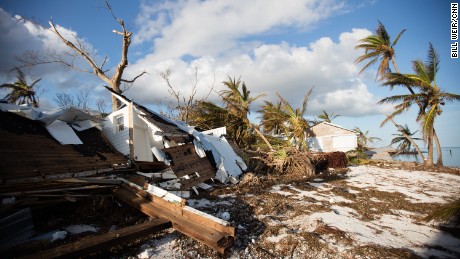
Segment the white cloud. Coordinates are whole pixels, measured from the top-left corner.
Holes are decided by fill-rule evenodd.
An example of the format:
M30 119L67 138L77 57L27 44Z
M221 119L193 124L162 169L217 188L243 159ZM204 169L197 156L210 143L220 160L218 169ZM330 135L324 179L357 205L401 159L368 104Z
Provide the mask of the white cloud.
M299 106L305 94L312 86L316 86L310 100L309 115L319 114L322 109L344 116L357 116L381 113L383 107L374 105L379 98L370 93L366 85L356 79L360 67L353 63L360 52L354 49L357 40L369 35L370 31L363 29L356 29L341 34L337 43L328 37L320 38L306 46L298 46L285 42L277 44L266 44L262 42L244 41L244 37L265 33L284 27L308 28L343 5L334 2L294 1L282 2L283 8L278 6L281 2L252 1L244 4L239 1L190 1L174 3L168 2L150 8L146 3L143 7L144 12L138 19L148 25L151 19L153 23L152 31L144 31L143 38L136 38L140 42L161 35L155 42L155 51L131 64L125 72L125 78L132 78L145 69L150 73L138 79L133 87L126 94L138 101L148 105L171 96L166 85L158 74L170 66L174 72L171 82L184 96L188 96L194 79L194 67L198 68L198 98L205 97L212 85L218 91L223 88L222 81L227 80L227 76L238 77L245 81L253 95L267 94L266 99L274 101L278 92L295 106ZM29 23L18 23L1 9L0 19L9 21L1 25L14 36L8 43L2 40L2 44L16 45L15 55L27 49L46 49L67 50L65 46L49 31ZM55 91L85 86L102 84L97 78L86 76L80 79L81 73L77 72L64 71L56 66L52 70L49 66L35 69L35 77L44 77L43 81L55 85ZM72 30L60 27L60 31L67 36L76 35ZM198 57L185 60L179 58L184 54L191 54ZM218 96L214 93L210 100L218 102Z
M372 33L364 29L354 29L350 32L345 32L340 35L339 42L335 42L330 38L326 37L318 39L307 46L292 46L288 43L284 42L280 44L265 44L255 47L248 53L243 52L233 56L204 56L187 62L180 59L170 59L157 63L155 54L149 55L130 67L129 74L134 75L134 71L138 71L142 68L149 68L150 75L140 79L128 94L140 102L147 103L169 96L166 85L159 77L159 73L169 67L174 68L173 84L176 88L187 96L191 88L193 76L193 67L197 67L199 71L199 82L201 97L207 94L207 89L215 82L216 90L222 89L222 81L227 80L227 76L238 77L245 81L252 94L257 95L263 93L267 94L266 99L275 100L277 91L295 106L299 106L305 94L311 87L315 86L308 109L310 115L318 115L322 109L344 116L357 116L384 113L389 107L376 105L380 97L374 96L363 82L356 78L361 65L355 65L354 61L361 51L354 49L356 41ZM217 101L219 96L214 95L212 100Z
M197 57L205 55L219 55L240 45L243 38L249 36L272 32L282 28L289 28L306 29L314 25L318 22L341 10L345 6L341 2L333 0L322 1L314 0L296 0L276 1L259 0L249 1L244 0L222 1L196 1L185 1L158 3L154 1L144 2L141 7L141 13L138 17L137 23L140 27L139 35L134 37L134 42L139 43L146 41L153 41L158 60L173 58L179 58L186 54Z

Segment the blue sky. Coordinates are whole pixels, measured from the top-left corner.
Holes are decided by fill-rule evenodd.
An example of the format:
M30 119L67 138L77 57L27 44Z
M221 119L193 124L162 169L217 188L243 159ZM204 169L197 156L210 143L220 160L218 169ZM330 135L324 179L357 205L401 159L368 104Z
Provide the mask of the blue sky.
M309 87L315 87L309 103L308 116L320 115L321 111L342 115L332 122L351 129L357 127L381 139L375 146L387 145L396 129L391 124L380 129L379 124L391 110L390 106L376 105L377 101L389 95L407 93L403 90L390 91L375 82L375 67L358 76L362 65L352 62L363 52L353 49L357 41L373 32L378 20L382 21L393 39L403 28L407 30L396 46L396 60L401 73L412 73L411 61L418 58L424 60L430 41L440 54L440 69L437 83L444 91L460 94L458 80L460 60L450 58L450 1L335 1L296 0L284 1L116 1L109 1L116 15L126 21L127 29L133 32L133 41L129 54L130 65L125 74L128 79L144 71L150 73L138 80L125 94L139 102L154 107L160 102L165 105L170 102L166 84L161 80L159 73L170 67L173 71L172 84L185 95L192 88L194 67L198 72L199 95L205 96L212 85L217 91L223 88L222 82L229 77L241 77L254 95L266 93L265 99L275 100L277 91L295 106L299 106ZM107 67L114 67L119 62L121 39L111 31L120 27L104 7L104 1L13 0L0 0L0 47L0 82L13 82L15 74L9 71L16 63L15 57L27 50L53 49L61 51L66 49L50 32L26 23L17 23L14 18L20 16L47 26L50 18L66 33L75 33L91 47L101 61L105 55L109 57ZM101 98L108 100L109 94L101 87L103 83L95 76L50 65L27 69L30 80L43 78L39 85L46 91L39 97L43 106L55 107L55 93L93 90L93 102ZM460 139L457 134L460 103L448 103L436 125L443 146L460 146ZM407 114L397 117L396 121L401 124L407 123L414 132L418 128L413 110ZM211 94L210 100L219 103L217 94ZM255 121L258 114L252 113ZM257 103L252 110L258 110Z

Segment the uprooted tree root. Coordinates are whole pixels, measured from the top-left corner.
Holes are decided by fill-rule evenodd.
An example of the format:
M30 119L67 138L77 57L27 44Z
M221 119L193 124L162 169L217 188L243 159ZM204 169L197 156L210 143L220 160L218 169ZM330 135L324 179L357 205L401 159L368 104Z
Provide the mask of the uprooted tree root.
M297 174L305 176L310 177L315 175L315 168L312 163L309 153L305 152L301 152L293 148L292 148L275 151L265 152L261 151L253 152L249 151L253 155L250 160L250 165L254 170L256 172L272 173L281 174Z

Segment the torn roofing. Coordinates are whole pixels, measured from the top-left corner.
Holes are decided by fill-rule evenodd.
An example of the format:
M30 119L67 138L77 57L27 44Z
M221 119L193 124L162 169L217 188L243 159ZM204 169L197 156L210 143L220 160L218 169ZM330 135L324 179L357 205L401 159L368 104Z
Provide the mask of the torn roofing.
M13 179L25 177L42 175L42 173L57 173L78 172L106 168L111 168L112 164L117 163L126 163L127 159L113 148L105 140L100 130L93 128L81 131L74 130L83 144L81 145L61 145L51 135L46 129L42 122L26 118L14 113L0 111L0 154L0 178L7 179Z
M189 142L193 140L193 137L186 132L179 128L173 121L168 118L161 115L131 100L125 96L117 93L110 88L106 86L104 87L108 90L124 103L132 103L139 110L145 114L139 114L141 116L156 126L165 133L168 133L169 135L165 135L165 137L176 140L184 140L184 142Z

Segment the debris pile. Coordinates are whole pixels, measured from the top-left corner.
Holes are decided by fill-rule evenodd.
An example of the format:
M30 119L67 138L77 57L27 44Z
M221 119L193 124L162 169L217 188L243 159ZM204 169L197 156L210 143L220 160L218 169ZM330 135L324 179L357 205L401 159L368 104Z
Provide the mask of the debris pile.
M326 171L330 168L337 169L341 169L346 168L348 163L346 155L344 152L328 152L326 153L313 153L311 157L312 157L313 163L315 166L316 171L320 172L322 171Z
M130 153L124 155L100 126L102 119L89 112L73 107L65 107L50 112L34 108L1 103L0 119L3 121L0 126L0 197L2 201L0 208L0 228L2 235L0 242L0 252L11 257L33 253L33 257L83 256L108 249L168 228L173 228L221 253L233 245L235 238L235 230L228 222L186 206L184 199L159 187L160 186L174 190L179 194L200 188L211 189L204 182L212 178L225 182L238 181L242 168L236 165L246 166L240 160L224 161L232 155L218 143L225 138L214 136L207 138L204 134L184 126L180 127L161 117L163 128L174 129L178 135L170 134L164 131L155 131L162 141L162 148L149 150L151 157L158 156L164 160L141 161ZM123 213L122 201L150 217L134 221L123 219L117 224L101 228L82 222L73 222L68 226L50 224L59 228L46 234L47 245L38 246L34 249L23 249L36 241L44 229L39 229L42 222L51 222L58 208L71 207L89 201L104 203L111 199L111 215ZM66 219L89 221L96 219L91 213L80 214L68 208L61 213L77 213ZM84 239L76 237L66 238L67 234L77 230L87 233ZM142 144L132 136L126 142L142 148ZM97 204L89 206L98 217L102 214ZM124 129L119 124L115 129ZM131 222L130 226L120 222Z

